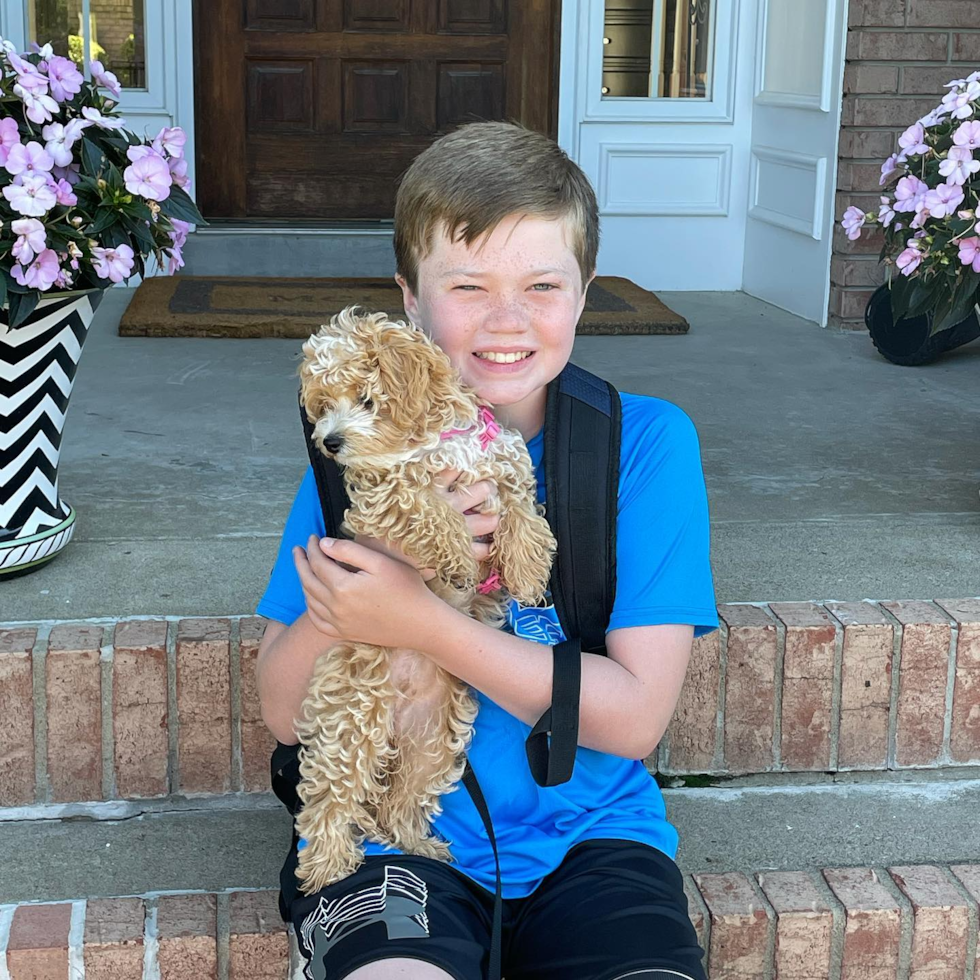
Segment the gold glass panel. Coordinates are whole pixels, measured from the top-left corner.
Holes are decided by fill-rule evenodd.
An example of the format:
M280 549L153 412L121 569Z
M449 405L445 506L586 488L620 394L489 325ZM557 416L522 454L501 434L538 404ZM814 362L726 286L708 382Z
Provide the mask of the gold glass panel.
M144 28L145 22L144 0L74 0L28 0L28 21L30 39L40 44L51 43L55 53L73 59L83 71L89 60L100 60L107 70L115 74L123 88L146 89ZM83 17L86 6L89 14L88 51L84 49Z
M712 19L712 0L605 0L602 76L602 98L636 97L647 98L711 98L710 63Z

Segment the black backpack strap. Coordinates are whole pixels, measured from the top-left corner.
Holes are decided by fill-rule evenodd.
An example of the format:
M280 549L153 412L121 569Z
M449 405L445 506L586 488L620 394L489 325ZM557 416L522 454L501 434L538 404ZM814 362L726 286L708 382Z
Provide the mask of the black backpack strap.
M582 651L605 655L605 631L612 613L616 584L616 541L621 423L621 405L618 391L611 384L570 363L548 386L544 442L547 518L558 543L550 584L552 599L566 639L554 647L552 707L545 712L527 738L526 749L532 774L539 785L553 786L570 780L577 746Z

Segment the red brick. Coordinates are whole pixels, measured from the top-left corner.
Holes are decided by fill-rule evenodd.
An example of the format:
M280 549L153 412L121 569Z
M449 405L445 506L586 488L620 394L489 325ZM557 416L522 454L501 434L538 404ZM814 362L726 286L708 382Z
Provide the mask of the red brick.
M782 978L822 977L831 975L833 924L832 908L809 874L803 871L771 872L756 875L759 883L776 914L775 975Z
M870 193L878 193L879 197L885 192L880 186L881 168L880 163L856 163L849 161L840 161L838 171L837 190Z
M964 62L965 66L951 66L950 70L954 73L951 77L963 77L971 73L977 66L977 62L980 62L980 33L953 33L952 62Z
M68 975L69 964L68 953L68 942L72 910L72 903L37 905L21 905L16 908L11 924L7 952L7 966L11 980L64 980Z
M720 874L694 874L694 879L709 911L711 925L707 971L712 980L733 980L744 977L769 976L774 953L768 938L770 912L744 874L737 872Z
M848 23L849 27L862 26L893 26L900 27L904 25L905 7L904 0L850 0L848 11Z
M980 763L980 599L962 599L958 600L937 600L937 604L956 621L958 630L950 741L950 758L957 763Z
M838 217L833 226L833 248L834 254L852 255L869 255L874 257L876 261L884 242L884 233L877 225L871 230L864 228L859 238L854 240L848 239L839 222L848 204L839 204L837 212ZM880 204L880 195L874 198L864 195L856 205L876 213ZM857 197L855 195L842 195L837 198Z
M947 61L948 35L944 33L867 31L849 31L847 38L847 61Z
M867 96L855 99L854 125L861 126L904 127L910 126L937 106L937 99L888 98Z
M897 144L897 133L879 130L860 130L851 128L841 130L839 145L839 156L843 159L867 159L879 161L879 165L894 152Z
M827 603L827 609L843 624L844 632L842 661L838 769L886 768L888 760L888 734L891 693L892 662L894 642L894 628L877 607L869 602Z
M286 929L278 911L278 891L261 891L257 892L233 892L229 897L229 980L286 980L289 970L288 939Z
M270 790L270 758L277 742L263 722L256 680L256 668L259 645L264 634L267 621L261 617L248 617L240 620L240 690L242 774L244 792L265 792Z
M844 93L861 95L874 94L896 94L898 90L898 66L857 63L852 63L847 66L844 74L843 89Z
M781 767L794 771L827 771L830 767L831 710L833 698L836 627L826 612L814 603L804 602L769 603L770 610L785 625L785 645L781 715L782 719L780 755Z
M844 907L845 913L844 944L841 975L844 980L895 980L898 970L901 934L901 908L872 868L843 868L839 869L823 869L824 878Z
M47 768L52 802L102 800L102 766L101 647L103 639L103 627L89 624L61 624L51 630L46 661L47 733Z
M718 610L720 618L729 625L724 714L724 752L726 768L734 772L760 772L773 770L775 673L777 654L777 634L775 624L763 609L749 605L722 605Z
M115 790L121 798L142 798L164 796L168 791L168 717L167 694L167 622L158 620L119 621L114 632L113 692L112 696Z
M862 319L855 319L845 320L834 314L829 314L827 328L833 330L838 330L853 333L862 332L866 332L866 326ZM837 287L832 287L832 290Z
M179 622L176 646L176 667L178 720L179 791L183 793L226 793L231 789L230 626L228 619L186 619Z
M831 277L833 284L841 286L870 286L874 287L883 283L885 279L885 266L872 256L863 257L833 256L832 261Z
M662 743L663 771L678 772L702 772L713 767L715 748L720 682L720 631L716 630L694 640L690 662L675 712Z
M910 980L956 980L967 975L966 971L970 926L970 907L941 868L930 865L888 867L888 871L904 894L909 898L913 909L913 935Z
M908 0L908 27L975 28L979 25L976 0Z
M846 319L856 319L863 318L865 309L874 291L870 288L860 289L846 289L838 288L831 291L830 312Z
M85 980L142 980L144 951L144 904L140 898L88 899L85 919L84 950Z
M160 980L186 980L189 976L199 980L217 980L216 917L216 897L208 894L160 895L157 918L157 930L159 938L158 959L160 970Z
M690 875L683 875L685 896L688 904L688 916L694 927L701 950L707 950L709 946L710 925L706 920L702 907L703 901L695 883Z
M902 73L902 92L908 94L925 94L934 96L937 107L947 91L945 87L949 81L963 77L958 69L949 65L940 67L918 67L906 66Z
M950 871L966 890L974 903L980 903L980 863L972 864L954 865L950 867ZM977 945L973 974L974 978L980 978L980 944Z
M903 625L896 737L896 762L898 766L931 765L938 761L942 748L951 629L945 614L931 603L910 600L880 603L882 607L892 613Z
M15 806L33 802L35 798L34 716L32 671L33 651L38 632L32 628L11 629L0 629L0 743L3 747L0 757L0 806Z

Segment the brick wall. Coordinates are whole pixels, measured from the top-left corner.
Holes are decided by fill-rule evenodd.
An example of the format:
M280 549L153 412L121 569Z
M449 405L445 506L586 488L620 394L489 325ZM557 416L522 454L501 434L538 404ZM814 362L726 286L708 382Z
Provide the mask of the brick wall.
M946 82L980 68L980 2L976 0L850 0L834 235L834 251L831 270L830 325L850 329L864 329L864 308L876 285L883 281L884 268L876 261L883 241L881 234L865 231L857 241L850 242L839 228L839 219L849 205L878 211L880 165L897 147L897 136L940 102Z

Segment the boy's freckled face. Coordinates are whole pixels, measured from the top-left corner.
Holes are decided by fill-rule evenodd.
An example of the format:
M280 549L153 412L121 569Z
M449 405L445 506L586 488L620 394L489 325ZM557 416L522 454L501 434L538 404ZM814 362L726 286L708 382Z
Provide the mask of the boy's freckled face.
M544 420L545 386L562 371L571 354L576 327L586 300L579 266L571 247L571 236L565 221L514 215L503 219L490 235L467 246L463 241L450 242L444 230L436 238L433 250L419 261L417 294L412 293L400 276L407 314L445 351L465 381L496 408L501 421L522 431L526 438L536 434ZM476 355L492 350L530 352L531 356L512 364L495 363Z

